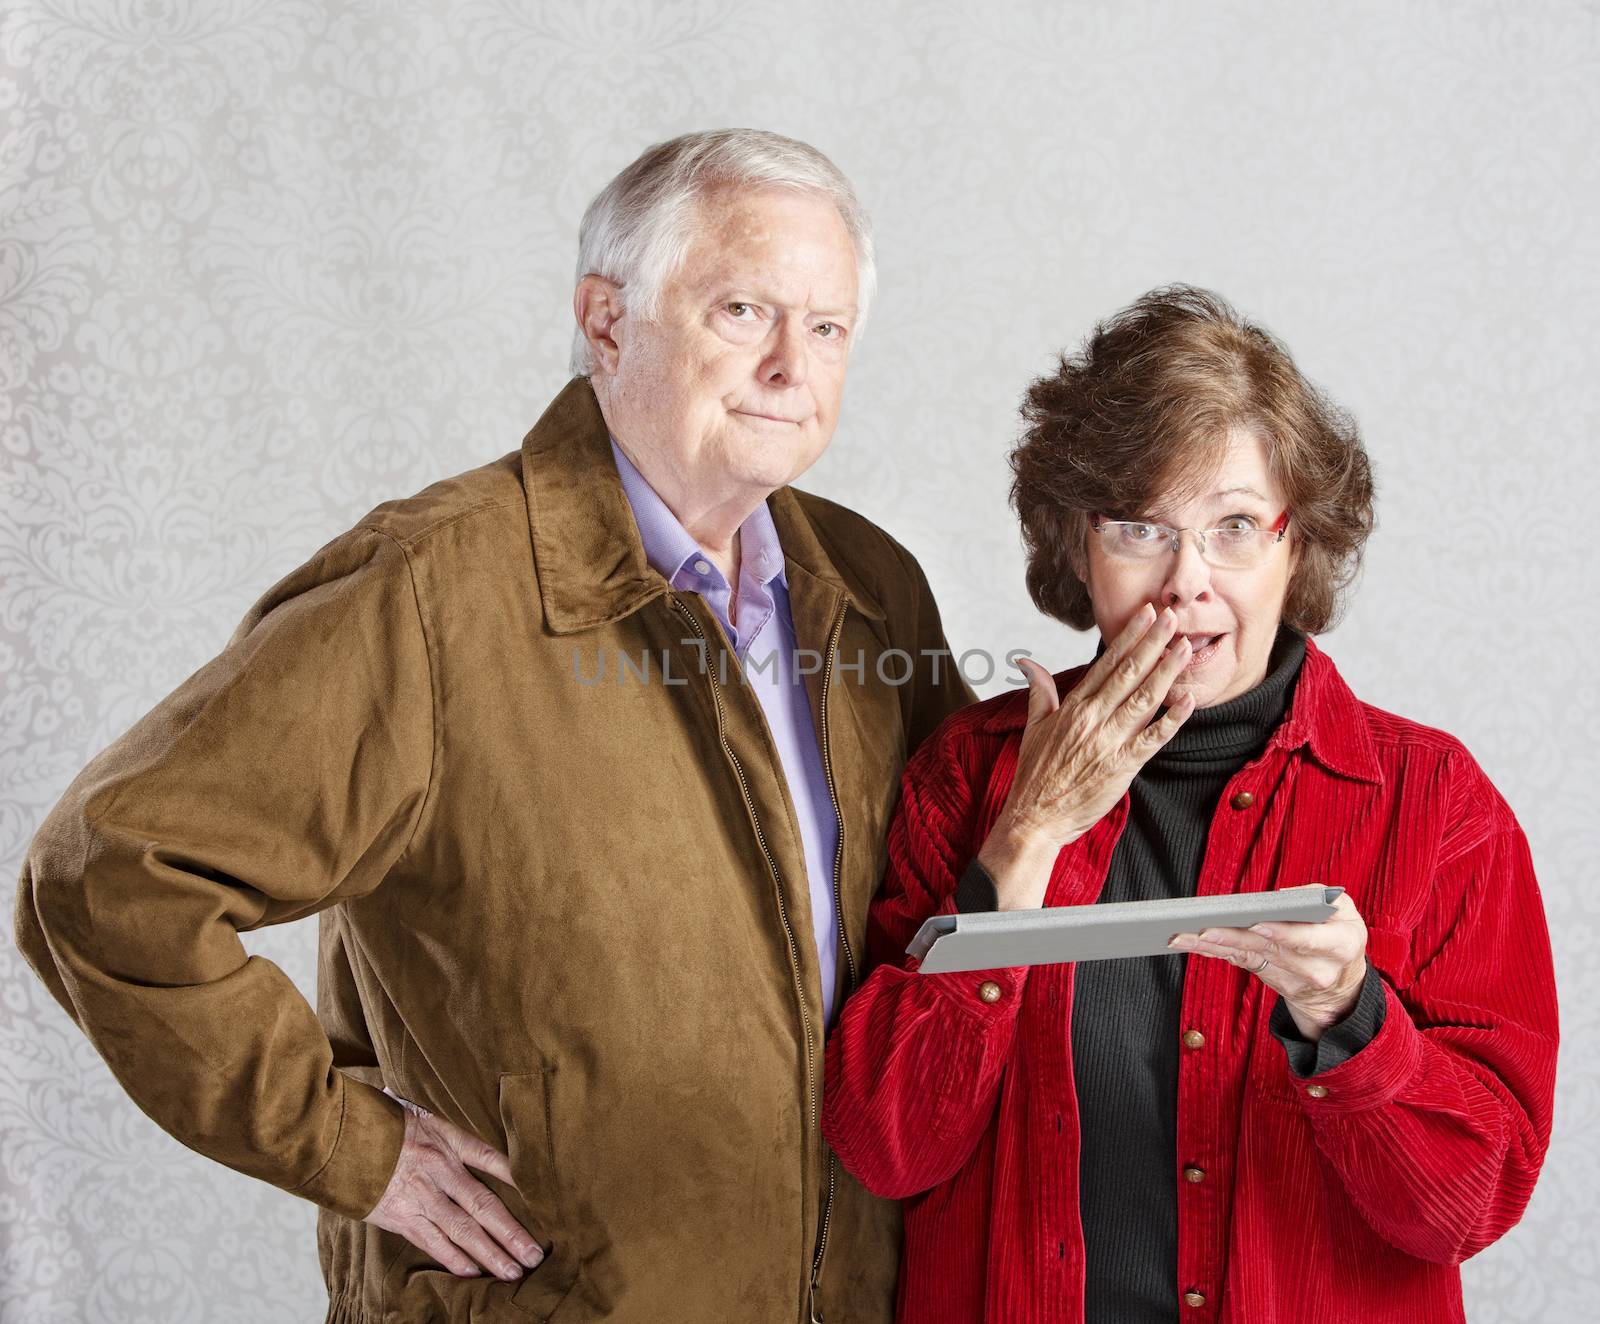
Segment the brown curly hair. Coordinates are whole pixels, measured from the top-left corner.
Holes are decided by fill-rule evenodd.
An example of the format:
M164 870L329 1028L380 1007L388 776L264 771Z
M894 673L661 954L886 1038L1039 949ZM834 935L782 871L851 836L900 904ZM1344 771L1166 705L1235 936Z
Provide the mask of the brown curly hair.
M1343 607L1343 590L1354 580L1374 519L1370 462L1352 418L1303 378L1283 344L1210 291L1174 284L1150 292L1097 326L1078 353L1060 356L1059 370L1030 384L1021 411L1027 427L1011 455L1011 501L1020 518L1027 557L1027 588L1038 609L1080 630L1095 624L1087 585L1086 543L1093 514L1123 519L1144 516L1161 495L1198 493L1219 465L1231 429L1253 427L1266 443L1271 470L1286 494L1300 556L1287 590L1282 620L1309 634L1329 629Z

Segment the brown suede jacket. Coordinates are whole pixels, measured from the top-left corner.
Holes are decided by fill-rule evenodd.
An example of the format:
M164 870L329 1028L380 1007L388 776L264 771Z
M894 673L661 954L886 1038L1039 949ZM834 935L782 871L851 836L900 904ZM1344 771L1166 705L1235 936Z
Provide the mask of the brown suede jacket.
M705 601L674 590L648 565L587 379L568 384L514 453L377 509L266 592L216 656L85 768L41 826L25 858L15 918L19 947L143 1111L193 1150L316 1202L331 1321L520 1320L675 1321L890 1320L899 1241L898 1209L867 1195L829 1154L818 1133L824 1029L807 881L794 810L759 706ZM845 986L860 980L866 910L885 866L884 839L905 759L944 717L973 698L949 656L935 604L914 558L873 524L837 504L785 487L769 499L784 550L797 642L819 660L806 682L842 827L836 869ZM384 1086L509 1152L515 1185L481 1176L550 1253L521 1283L453 1276L401 1238L361 1221L382 1196L401 1146L404 1113ZM244 953L238 932L321 913L317 1012L275 964Z

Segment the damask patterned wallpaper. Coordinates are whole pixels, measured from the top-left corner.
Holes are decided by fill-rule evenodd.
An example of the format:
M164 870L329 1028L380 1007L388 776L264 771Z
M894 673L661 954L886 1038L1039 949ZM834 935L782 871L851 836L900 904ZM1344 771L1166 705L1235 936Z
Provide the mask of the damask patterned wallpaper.
M1093 642L1037 617L1026 599L1004 460L1024 382L1101 317L1153 285L1180 279L1217 288L1286 339L1310 374L1359 416L1378 471L1381 521L1352 610L1325 643L1362 697L1459 734L1509 798L1533 844L1556 944L1566 1046L1551 1158L1523 1224L1464 1269L1473 1321L1588 1321L1600 1296L1597 1023L1597 684L1583 651L1593 639L1600 319L1600 14L1594 4L1487 1L1320 6L1135 0L1010 4L466 0L317 4L301 0L0 0L0 857L10 889L35 826L82 764L219 648L256 594L377 502L510 451L565 377L576 222L589 195L645 145L689 128L755 123L814 141L851 174L877 221L883 292L852 371L844 424L808 484L877 518L923 559L958 649L1027 647L1057 668L1089 656ZM10 1324L263 1324L321 1318L312 1206L198 1159L145 1120L7 942L0 945L0 1316ZM306 923L249 938L311 993L316 929Z

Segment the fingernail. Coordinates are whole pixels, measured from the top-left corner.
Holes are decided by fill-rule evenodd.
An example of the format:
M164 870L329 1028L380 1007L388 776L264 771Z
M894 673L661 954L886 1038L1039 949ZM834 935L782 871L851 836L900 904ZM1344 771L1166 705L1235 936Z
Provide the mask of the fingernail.
M1265 936L1270 936L1270 932L1263 923L1251 926L1250 931Z
M543 1250L535 1244L531 1244L519 1250L519 1254L524 1264L530 1268L537 1267L543 1260Z

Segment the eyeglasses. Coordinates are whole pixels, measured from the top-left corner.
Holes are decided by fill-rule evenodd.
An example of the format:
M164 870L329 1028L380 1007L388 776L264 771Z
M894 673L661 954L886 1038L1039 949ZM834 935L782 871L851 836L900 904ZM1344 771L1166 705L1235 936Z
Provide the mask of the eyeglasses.
M1245 569L1259 565L1266 559L1272 547L1283 540L1290 519L1287 508L1271 526L1258 526L1246 516L1233 516L1222 526L1206 529L1183 529L1146 521L1106 520L1096 516L1092 524L1107 555L1121 560L1152 561L1180 550L1182 533L1193 533L1198 540L1201 554L1206 563L1218 568Z

